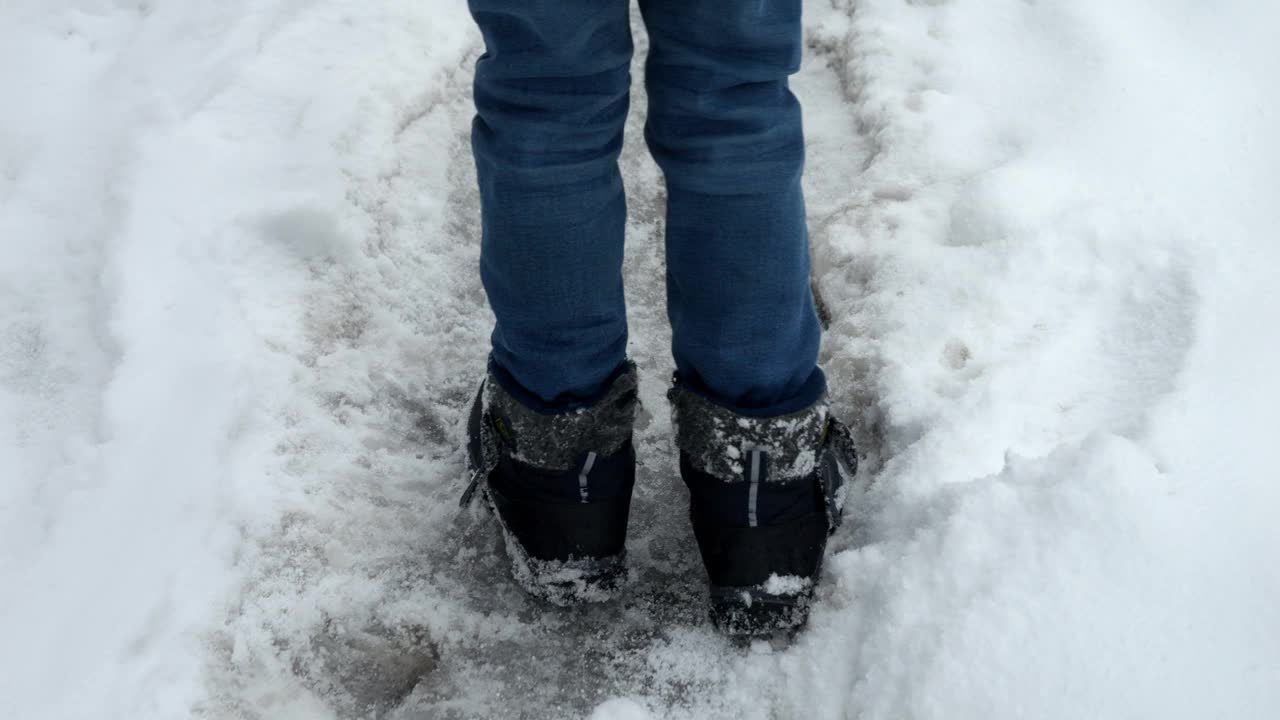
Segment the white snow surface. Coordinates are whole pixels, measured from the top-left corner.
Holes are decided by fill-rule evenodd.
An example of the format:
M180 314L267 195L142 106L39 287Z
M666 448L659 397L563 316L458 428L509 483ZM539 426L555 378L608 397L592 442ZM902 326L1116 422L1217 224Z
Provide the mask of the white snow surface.
M479 510L459 513L461 416L482 372L490 318L476 274L478 210L467 143L470 72L481 46L463 3L329 0L8 0L0 13L0 716L17 719L594 717L609 718L1280 718L1280 457L1280 288L1280 96L1274 40L1280 6L1253 0L814 0L806 4L807 58L794 86L808 113L807 185L816 281L832 318L823 351L835 410L855 424L864 459L808 631L787 649L734 646L711 631L702 614L703 579L676 472L664 391L670 364L663 308L660 177L639 140L645 102L638 82L623 164L632 200L626 266L633 355L641 367L640 475L629 542L634 578L619 602L569 611L529 601L509 578L495 524Z

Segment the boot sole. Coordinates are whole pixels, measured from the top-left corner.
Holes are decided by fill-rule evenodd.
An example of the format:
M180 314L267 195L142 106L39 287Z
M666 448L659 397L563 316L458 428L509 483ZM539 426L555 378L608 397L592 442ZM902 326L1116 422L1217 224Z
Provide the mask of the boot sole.
M710 591L710 618L714 626L721 632L729 636L748 639L775 637L779 635L792 636L804 628L807 622L813 595L812 585L794 594L781 594L769 593L761 587L737 587L711 586Z

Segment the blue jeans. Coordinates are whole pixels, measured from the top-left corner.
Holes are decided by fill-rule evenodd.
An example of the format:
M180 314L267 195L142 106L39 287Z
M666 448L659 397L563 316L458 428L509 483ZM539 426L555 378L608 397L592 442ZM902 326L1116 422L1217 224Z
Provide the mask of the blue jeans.
M678 382L735 411L752 416L780 415L807 407L825 392L825 379L816 364L820 332L809 284L809 257L801 183L804 149L800 106L787 85L802 57L801 0L638 0L651 40L645 78L650 102L645 141L665 176L668 197L666 231L667 299ZM628 0L469 0L470 9L484 36L486 51L476 66L473 142L482 210L481 277L496 319L490 364L505 389L534 408L552 414L597 400L625 364L627 336L622 270L626 202L617 160L628 110L632 45Z

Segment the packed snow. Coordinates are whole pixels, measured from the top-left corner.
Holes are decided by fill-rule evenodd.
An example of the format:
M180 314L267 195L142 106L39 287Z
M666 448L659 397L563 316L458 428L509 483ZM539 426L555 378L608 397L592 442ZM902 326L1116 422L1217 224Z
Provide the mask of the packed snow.
M510 578L495 524L479 509L462 511L461 416L482 372L490 317L477 274L478 210L468 144L470 71L482 48L463 3L331 0L9 0L0 7L0 710L2 718L594 718L1135 719L1280 718L1280 457L1280 275L1280 92L1274 36L1280 5L1247 0L808 0L806 60L793 86L806 108L808 201L817 288L830 321L823 352L836 410L855 426L863 458L808 631L788 647L738 646L718 636L704 619L703 576L676 473L668 407L660 175L642 147L643 87L638 83L622 164L631 198L626 267L633 356L641 368L640 474L629 541L634 578L619 602L563 611L527 599ZM646 45L637 15L638 64Z

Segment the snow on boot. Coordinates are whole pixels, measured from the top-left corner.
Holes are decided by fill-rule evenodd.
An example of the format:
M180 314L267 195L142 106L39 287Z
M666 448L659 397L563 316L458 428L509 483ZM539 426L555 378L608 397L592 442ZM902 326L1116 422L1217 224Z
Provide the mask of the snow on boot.
M766 636L797 631L804 625L820 572L827 538L840 525L843 480L856 472L856 457L848 429L831 415L825 399L806 409L784 416L761 418L739 415L678 384L670 390L682 476L690 492L690 518L710 582L710 618L719 629L732 636Z
M524 405L500 386L491 371L477 394L468 423L468 460L473 479L462 500L465 507L478 488L499 520L516 581L532 595L561 606L610 599L625 578L625 537L635 473L632 431L637 401L637 380L634 365L628 364L601 400L592 406L554 415L542 414Z

